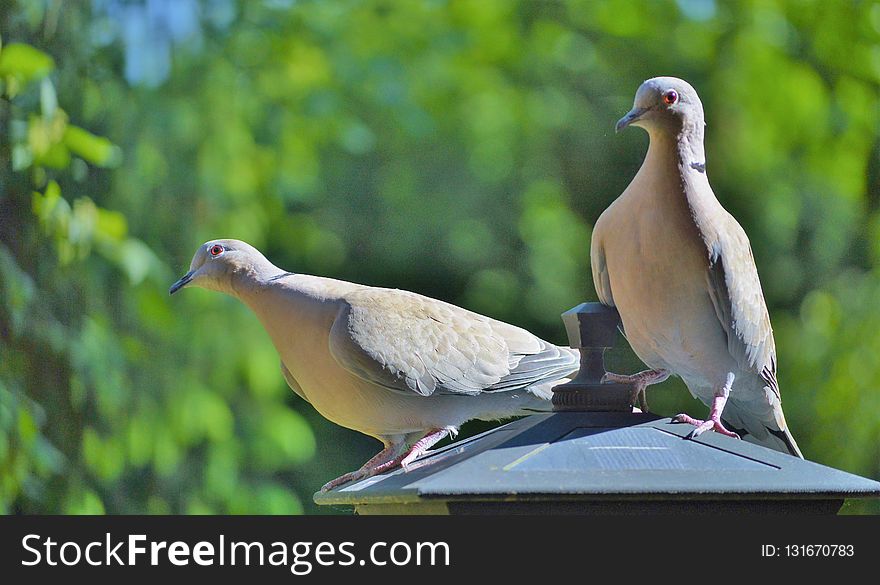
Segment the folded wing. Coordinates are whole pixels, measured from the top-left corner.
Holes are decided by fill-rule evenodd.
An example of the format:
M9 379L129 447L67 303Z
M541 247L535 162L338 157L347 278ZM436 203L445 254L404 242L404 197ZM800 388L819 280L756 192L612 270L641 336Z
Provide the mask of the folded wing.
M340 365L363 379L396 392L426 396L437 394L477 395L484 392L500 392L530 389L565 377L578 369L579 359L577 352L548 343L520 328L466 310L447 303L405 291L372 288L359 290L348 295L333 324L330 336L330 351Z

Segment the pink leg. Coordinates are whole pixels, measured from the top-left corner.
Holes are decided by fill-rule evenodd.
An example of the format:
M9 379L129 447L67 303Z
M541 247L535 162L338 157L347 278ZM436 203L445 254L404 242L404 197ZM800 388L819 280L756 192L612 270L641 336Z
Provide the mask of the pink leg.
M647 370L630 375L624 375L607 372L602 378L602 382L608 381L617 383L628 384L634 384L634 393L632 399L633 404L638 399L640 409L644 412L649 412L646 397L646 388L650 385L665 381L672 374L668 370L658 369Z
M721 434L738 439L739 435L725 428L721 421L721 416L729 395L734 378L733 373L729 374L725 385L717 391L713 399L708 419L704 420L695 419L685 414L679 414L672 418L672 421L676 423L684 423L693 425L695 428L686 438L691 439L696 437L709 430L713 430Z
M403 456L400 452L403 446L402 444L392 444L387 446L380 452L365 463L362 467L355 471L347 473L325 484L321 489L322 493L328 491L343 484L353 481L357 481L378 474L399 464Z
M323 493L346 483L364 479L394 468L400 465L406 470L409 465L432 446L450 434L454 436L458 433L457 428L451 426L440 429L432 429L408 449L404 450L404 443L399 443L388 445L379 453L364 464L360 469L345 474L327 483L320 489Z
M431 447L444 438L449 435L454 437L458 432L457 428L451 426L440 429L433 429L425 436L415 443L401 461L401 465L406 472L409 465L424 453Z

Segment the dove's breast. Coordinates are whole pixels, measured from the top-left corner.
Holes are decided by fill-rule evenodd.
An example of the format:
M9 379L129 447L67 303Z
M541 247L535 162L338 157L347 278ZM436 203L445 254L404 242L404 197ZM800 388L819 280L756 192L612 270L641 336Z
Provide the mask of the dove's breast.
M627 339L639 358L653 368L667 369L684 378L690 386L714 385L719 371L730 371L733 361L728 352L726 335L718 320L707 288L708 256L706 247L695 224L686 201L680 192L680 184L671 178L667 181L653 177L650 190L645 183L645 175L641 170L629 187L602 215L596 225L603 248L613 299L620 313Z
M335 423L376 437L411 432L425 428L428 421L422 420L424 412L410 404L409 398L372 385L341 367L329 351L329 333L340 307L340 302L329 299L316 298L293 291L267 291L259 303L249 303L269 335L282 361L298 384L305 398L322 416Z

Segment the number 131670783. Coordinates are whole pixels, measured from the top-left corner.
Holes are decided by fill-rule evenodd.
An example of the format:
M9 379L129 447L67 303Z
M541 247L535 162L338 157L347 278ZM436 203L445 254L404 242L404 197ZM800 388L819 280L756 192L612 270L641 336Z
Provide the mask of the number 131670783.
M854 545L838 544L793 544L779 545L765 544L761 546L761 557L768 557L853 557L855 554Z

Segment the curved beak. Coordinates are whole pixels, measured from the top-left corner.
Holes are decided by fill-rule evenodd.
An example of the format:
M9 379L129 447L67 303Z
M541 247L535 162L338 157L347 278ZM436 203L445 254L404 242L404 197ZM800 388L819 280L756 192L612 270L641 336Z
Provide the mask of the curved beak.
M179 290L184 287L191 282L193 276L195 271L191 270L173 284L171 286L169 289L169 295L172 295Z
M619 132L639 119L649 108L634 108L618 121L615 127L615 132Z

